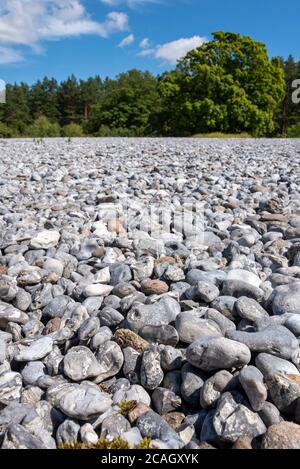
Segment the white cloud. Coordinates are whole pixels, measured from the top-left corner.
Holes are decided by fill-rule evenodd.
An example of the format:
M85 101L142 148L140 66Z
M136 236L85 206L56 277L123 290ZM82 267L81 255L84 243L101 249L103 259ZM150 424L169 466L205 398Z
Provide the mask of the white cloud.
M144 38L140 43L139 45L141 49L148 49L150 45L150 42L148 38Z
M125 5L129 8L135 8L141 6L142 6L148 3L152 3L157 4L163 3L167 0L99 0L104 4L113 7L121 5Z
M145 49L141 51L137 54L137 55L141 57L154 56L156 51L156 49Z
M6 64L15 63L19 62L23 60L23 57L21 53L9 47L0 46L0 64Z
M126 37L119 43L118 47L122 48L126 47L130 45L134 42L135 38L133 34L131 34Z
M176 64L178 60L186 55L189 51L199 47L208 40L204 37L194 36L190 38L183 38L160 45L157 46L153 49L146 49L140 52L138 55L143 57L148 56L152 56L158 59L160 59L164 62L172 65Z
M28 46L37 51L40 47L41 42L47 40L54 40L91 34L105 38L115 32L124 31L128 30L128 17L125 13L119 12L109 12L102 22L94 21L87 12L81 0L0 0L0 47L10 47L5 56L8 61L9 55L11 58L11 62L17 61L20 53L11 47L18 46Z

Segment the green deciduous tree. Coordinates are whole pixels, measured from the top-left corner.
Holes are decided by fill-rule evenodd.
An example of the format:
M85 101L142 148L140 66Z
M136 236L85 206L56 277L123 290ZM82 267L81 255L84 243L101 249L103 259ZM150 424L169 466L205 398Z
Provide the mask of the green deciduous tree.
M30 137L37 138L55 137L59 137L61 133L61 130L59 124L50 122L45 116L39 116L34 122L28 129L27 132Z
M234 33L218 32L213 34L213 40L190 52L178 62L176 68L157 77L148 72L133 70L119 75L114 79L106 78L103 82L99 76L78 81L74 75L59 83L54 79L45 78L31 86L21 83L7 86L7 104L0 104L0 137L33 135L37 137L56 136L60 134L72 137L85 135L106 136L189 136L195 134L217 132L236 134L243 132L257 136L296 135L300 119L300 105L292 103L292 81L300 77L300 62L295 61L291 56L287 59L269 58L264 44Z
M179 61L175 71L166 74L161 78L160 88L164 101L164 106L168 111L164 116L163 122L166 133L177 134L181 135L213 131L222 131L237 132L247 131L255 135L262 135L271 134L275 129L275 123L274 116L279 102L283 99L285 86L283 73L279 58L269 60L265 45L250 38L232 33L218 32L213 34L213 40L188 53L186 57Z
M109 128L113 134L126 135L150 135L153 131L150 117L157 110L160 105L160 97L158 93L157 81L155 77L148 72L143 72L136 70L132 70L128 72L120 74L116 80L106 79L103 85L103 91L99 103L92 107L89 125L89 132L94 133L101 132L101 128Z
M73 137L80 137L84 136L83 130L81 126L78 124L74 123L70 123L63 128L63 135L70 138Z

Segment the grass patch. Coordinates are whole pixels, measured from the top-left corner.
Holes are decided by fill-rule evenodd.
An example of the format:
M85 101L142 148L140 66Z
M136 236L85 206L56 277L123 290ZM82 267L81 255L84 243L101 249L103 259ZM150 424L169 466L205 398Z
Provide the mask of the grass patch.
M124 441L119 438L115 438L114 440L110 441L101 437L96 445L87 445L79 442L73 443L64 443L57 448L60 450L128 450L129 446L127 441ZM138 445L133 449L149 449L150 444L151 440L150 438L143 438L139 445Z
M125 417L127 417L127 415L137 407L137 402L135 401L124 401L120 403L117 405L121 408L120 409L119 413Z

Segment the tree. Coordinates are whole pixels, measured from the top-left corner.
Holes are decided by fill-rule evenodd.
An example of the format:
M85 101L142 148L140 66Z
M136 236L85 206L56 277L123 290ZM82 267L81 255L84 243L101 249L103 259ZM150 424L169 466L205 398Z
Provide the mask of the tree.
M52 123L44 116L39 116L29 128L28 131L29 136L35 138L58 137L59 137L61 132L58 123Z
M163 127L166 134L176 135L187 135L204 132L221 131L237 133L245 131L257 136L271 134L275 129L274 116L279 103L283 99L285 86L283 73L279 58L269 59L267 53L265 45L261 43L234 33L218 32L213 34L213 40L188 53L186 57L179 61L176 70L165 74L160 81L160 91L164 101Z
M143 72L134 69L119 75L116 80L106 79L103 84L103 91L99 103L92 106L90 119L88 125L88 129L90 133L97 133L103 129L109 128L112 134L133 136L146 135L153 133L153 129L151 126L151 116L158 108L160 101L156 78L148 72Z
M0 138L10 138L14 136L13 133L12 129L10 129L7 125L0 122Z
M12 129L14 134L24 134L27 127L32 121L32 117L30 113L29 101L30 95L30 89L28 85L24 83L17 85L16 83L13 85L7 85L6 90L6 104L1 106L2 115L0 120L5 123Z
M90 78L85 81L80 79L80 98L82 105L82 113L86 121L89 119L92 105L97 104L100 100L103 87L101 79L98 75L94 78Z
M73 137L83 137L83 130L81 126L75 123L71 123L69 124L63 128L63 135L70 138Z
M60 120L60 115L58 103L58 89L59 89L57 81L54 79L48 79L46 76L42 81L38 81L31 87L30 96L30 108L31 114L35 120L38 116L43 116L47 117L50 121L54 122Z
M66 80L61 83L58 92L58 103L61 115L60 122L61 125L64 126L74 122L75 123L80 123L82 118L80 102L80 88L77 81L76 76L72 75Z

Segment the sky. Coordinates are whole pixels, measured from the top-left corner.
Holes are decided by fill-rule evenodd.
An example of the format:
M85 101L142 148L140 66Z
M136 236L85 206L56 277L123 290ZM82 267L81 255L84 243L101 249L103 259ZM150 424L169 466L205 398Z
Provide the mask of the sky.
M271 56L277 55L287 57L290 53L300 60L299 22L300 18L300 0L288 0L283 4L282 0L0 0L0 79L8 83L22 81L31 84L47 75L61 81L73 73L79 78L85 79L90 76L113 77L120 73L133 68L150 71L156 75L174 67L178 59L194 48L211 39L212 31L228 31L250 36L265 43Z

